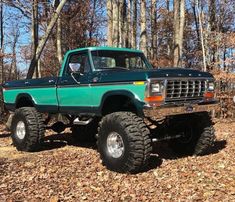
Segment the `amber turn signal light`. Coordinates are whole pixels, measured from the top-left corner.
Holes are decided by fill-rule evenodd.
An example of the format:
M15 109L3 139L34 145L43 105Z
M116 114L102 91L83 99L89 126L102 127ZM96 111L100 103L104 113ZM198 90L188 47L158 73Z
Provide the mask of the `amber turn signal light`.
M204 95L205 98L214 98L214 93L212 92L205 92Z
M162 102L164 99L162 95L158 95L160 96L155 96L145 97L145 101L148 102Z

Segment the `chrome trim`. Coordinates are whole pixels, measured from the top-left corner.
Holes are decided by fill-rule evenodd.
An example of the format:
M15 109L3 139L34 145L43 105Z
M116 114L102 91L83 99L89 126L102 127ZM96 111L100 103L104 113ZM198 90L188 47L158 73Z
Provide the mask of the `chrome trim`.
M83 121L84 120L79 120L79 118L76 118L73 122L74 125L87 125L94 119L92 118L91 118L87 120Z
M107 140L107 150L111 157L115 158L116 159L121 157L124 153L125 149L123 140L121 135L116 132L112 132L108 135Z
M151 87L150 89L151 84L156 82L163 81L164 88L162 93L158 94L163 96L165 101L160 105L164 105L167 103L177 101L183 101L198 100L202 100L203 98L203 94L208 91L208 82L213 81L214 81L214 78L210 77L170 77L172 78L167 77L163 77L161 78L151 78L147 80L147 83L145 91L145 97L154 96L150 91L151 91ZM191 80L193 85L193 91L189 93L193 95L192 96L188 96L189 92L189 88L188 86L187 91L183 93L185 94L186 93L187 96L182 97L174 97L176 98L167 97L167 86L169 81L178 81L180 82L180 86L182 89L181 85L183 81L188 82L188 84ZM195 81L199 81L198 86L199 84L197 92L201 94L201 96L194 96L195 92L195 85L196 87ZM205 88L202 94L202 81L204 81L205 82L204 87ZM182 90L181 88L181 92L182 94Z
M25 138L26 134L26 126L24 122L23 121L19 121L16 126L16 131L15 132L16 134L15 135L21 140L23 140Z
M145 105L143 110L145 118L146 117L148 117L154 120L160 119L169 116L177 115L182 114L190 114L200 112L210 112L213 110L218 108L219 106L217 102L205 104L200 104L200 102L198 102L193 103L181 103L181 105L171 104L166 105L161 107L153 107L149 105Z

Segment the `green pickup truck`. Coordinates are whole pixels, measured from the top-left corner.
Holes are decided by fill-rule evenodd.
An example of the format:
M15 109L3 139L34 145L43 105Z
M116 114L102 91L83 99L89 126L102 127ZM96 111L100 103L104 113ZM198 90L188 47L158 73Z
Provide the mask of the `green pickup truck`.
M154 142L167 140L172 150L180 154L195 155L204 155L213 144L215 138L213 126L209 113L218 105L214 95L214 79L210 73L189 69L172 68L166 69L154 69L141 51L123 48L99 47L90 47L68 51L65 56L63 64L58 77L53 77L6 82L3 86L4 104L6 109L14 114L11 121L12 140L17 149L23 151L35 151L39 149L50 117L59 114L63 121L55 122L53 129L59 132L63 131L66 127L70 127L75 138L79 139L86 138L96 138L98 150L103 163L110 170L133 173L141 171L148 163Z

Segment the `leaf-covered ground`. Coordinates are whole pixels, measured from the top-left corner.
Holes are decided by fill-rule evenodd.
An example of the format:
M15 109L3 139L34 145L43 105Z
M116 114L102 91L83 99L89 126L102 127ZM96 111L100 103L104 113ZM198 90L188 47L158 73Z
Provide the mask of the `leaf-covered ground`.
M216 129L217 140L212 150L210 155L199 157L192 157L176 158L173 153L169 150L165 144L156 145L155 151L152 156L150 165L147 171L139 174L132 175L124 174L120 174L109 171L101 165L99 155L93 145L84 144L80 145L74 143L69 132L62 135L51 135L47 137L47 141L43 151L35 153L28 153L18 152L11 144L10 135L2 130L0 134L0 201L82 201L86 200L91 201L192 201L235 201L235 122L224 121L216 123L215 127Z

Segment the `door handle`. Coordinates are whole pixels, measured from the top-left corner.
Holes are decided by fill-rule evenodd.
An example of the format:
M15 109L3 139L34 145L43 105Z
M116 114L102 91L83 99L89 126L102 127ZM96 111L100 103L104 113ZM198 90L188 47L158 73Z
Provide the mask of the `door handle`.
M30 82L26 81L25 84L26 85L30 85Z
M47 82L51 83L55 83L56 82L52 79L51 79Z

